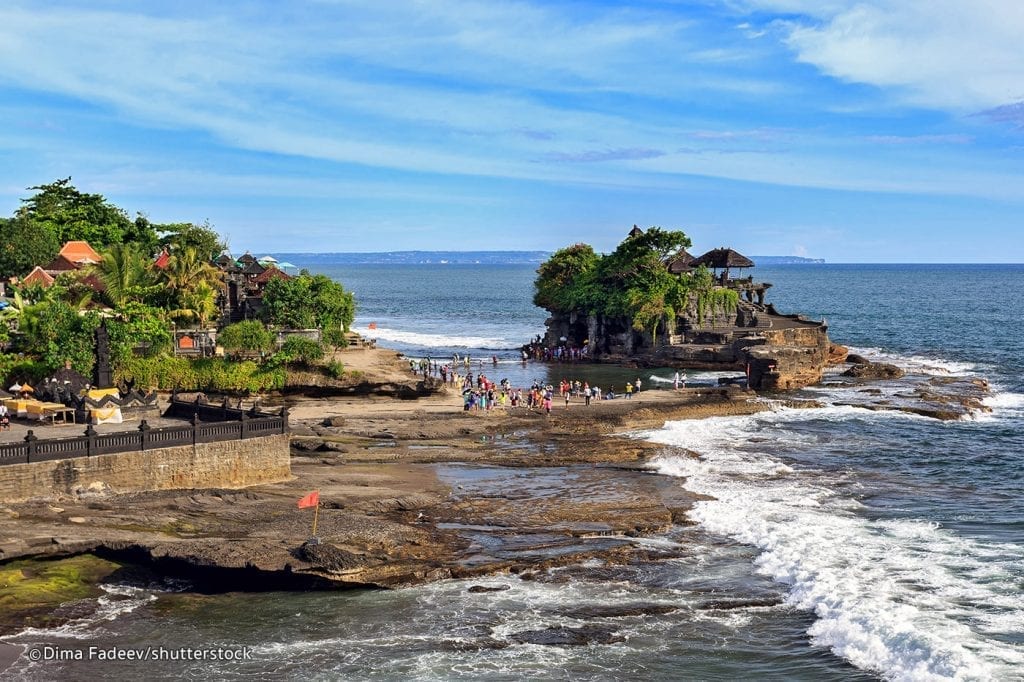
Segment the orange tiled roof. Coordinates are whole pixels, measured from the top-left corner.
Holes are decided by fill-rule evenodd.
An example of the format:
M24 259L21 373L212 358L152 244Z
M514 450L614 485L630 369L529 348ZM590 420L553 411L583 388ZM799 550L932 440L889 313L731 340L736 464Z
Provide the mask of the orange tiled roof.
M43 270L50 274L79 270L81 268L81 264L72 261L64 255L58 255L50 264L43 268Z
M101 262L101 257L86 241L68 241L60 250L59 255L63 256L72 262L77 263L89 262L96 263Z
M40 266L36 266L22 281L22 284L27 285L38 284L44 287L48 287L52 285L54 281L54 278L45 272Z

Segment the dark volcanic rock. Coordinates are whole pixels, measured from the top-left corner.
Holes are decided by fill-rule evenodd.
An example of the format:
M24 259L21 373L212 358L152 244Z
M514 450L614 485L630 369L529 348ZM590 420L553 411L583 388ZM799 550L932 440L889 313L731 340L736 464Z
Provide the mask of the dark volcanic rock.
M868 364L871 362L859 354L853 353L849 353L846 358L846 362L850 364Z
M727 610L757 607L767 607L776 606L782 604L782 599L778 597L770 597L761 599L732 599L714 600L706 602L698 607L703 610Z
M504 591L510 589L510 585L504 584L495 586L475 585L469 587L467 591L471 593L483 593Z
M322 422L322 425L328 427L341 427L345 425L345 418L341 416L333 416L325 418Z
M638 604L612 605L601 605L585 606L562 612L565 616L582 619L631 617L650 615L662 615L679 610L679 606L671 605L636 603Z
M290 443L292 450L303 452L313 452L319 449L324 445L324 441L318 438L293 438Z
M898 379L905 376L905 371L897 366L887 363L874 363L871 362L863 364L856 364L844 372L843 375L856 378L879 379Z
M307 541L298 550L299 557L309 562L319 569L329 571L342 571L359 567L362 563L358 556L329 544L316 544Z
M524 631L510 635L510 639L518 643L552 646L582 646L592 644L609 644L625 640L614 628L595 625L586 625L577 628L553 626L543 630L534 630Z

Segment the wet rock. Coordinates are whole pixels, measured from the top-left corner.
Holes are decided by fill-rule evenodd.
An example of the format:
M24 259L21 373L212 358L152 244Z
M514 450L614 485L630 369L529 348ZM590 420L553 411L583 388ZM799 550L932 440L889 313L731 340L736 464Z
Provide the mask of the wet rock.
M322 421L322 425L328 427L341 427L345 425L346 421L344 417L340 416L332 416L326 418Z
M443 640L439 645L440 650L444 651L463 652L472 652L484 650L495 650L508 648L511 644L510 642L498 640L491 638L484 638L473 640Z
M79 516L73 516L67 518L67 522L78 524L82 524L86 522L86 518Z
M480 593L499 592L509 590L510 586L506 584L501 585L490 586L484 585L474 585L468 588L467 592L472 593Z
M850 364L868 364L871 362L859 354L853 353L849 353L846 358L846 362Z
M597 605L585 606L562 612L566 616L573 618L585 619L630 617L652 615L662 615L679 610L679 606L673 605L636 603L638 604L610 605Z
M347 447L340 443L329 441L324 441L319 450L323 452L348 453L350 451Z
M290 443L290 446L293 451L306 452L313 452L323 447L324 441L318 438L293 438Z
M897 366L887 363L874 363L871 362L863 364L856 364L844 372L843 375L856 378L869 379L898 379L905 376L905 371Z
M777 606L783 603L781 597L767 597L769 598L751 599L732 599L712 600L700 605L698 608L704 610L730 610L746 608L767 607Z
M554 626L541 630L532 630L516 633L509 636L512 641L523 644L532 644L548 646L583 646L593 644L609 644L624 641L624 637L618 634L614 628L596 625L585 625L578 628Z

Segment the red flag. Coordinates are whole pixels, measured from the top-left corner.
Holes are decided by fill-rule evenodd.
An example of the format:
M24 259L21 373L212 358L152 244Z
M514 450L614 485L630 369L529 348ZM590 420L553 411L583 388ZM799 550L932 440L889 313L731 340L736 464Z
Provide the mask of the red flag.
M297 504L298 508L318 507L319 501L319 491L314 491L299 500Z

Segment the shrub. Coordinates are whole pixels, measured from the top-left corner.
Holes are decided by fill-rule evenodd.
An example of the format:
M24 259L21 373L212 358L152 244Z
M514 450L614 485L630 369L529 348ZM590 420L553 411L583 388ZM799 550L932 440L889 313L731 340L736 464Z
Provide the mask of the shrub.
M217 342L227 351L236 356L245 353L262 354L267 352L273 348L275 341L274 336L261 322L254 320L248 320L226 326L218 335Z
M132 358L120 364L115 371L116 381L133 381L136 385L167 390L200 390L218 392L244 392L255 393L283 388L286 374L282 368L262 368L253 361L233 361L220 358L191 359L167 356L154 358Z
M318 342L314 340L303 336L295 335L288 337L282 346L281 351L288 359L294 361L296 360L304 364L309 365L323 358L325 352L323 346Z
M345 374L344 365L341 361L335 360L331 360L324 367L326 373L334 379L342 379Z

